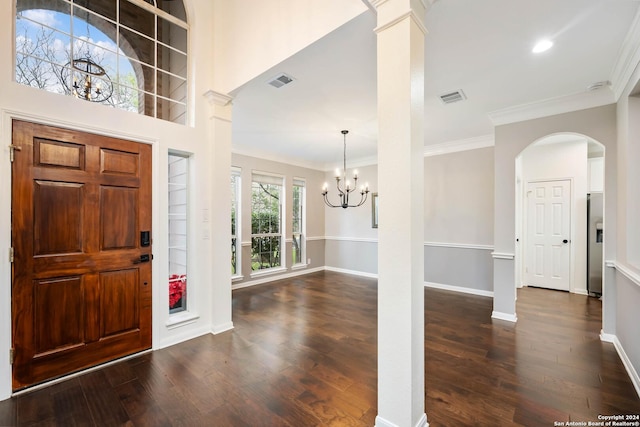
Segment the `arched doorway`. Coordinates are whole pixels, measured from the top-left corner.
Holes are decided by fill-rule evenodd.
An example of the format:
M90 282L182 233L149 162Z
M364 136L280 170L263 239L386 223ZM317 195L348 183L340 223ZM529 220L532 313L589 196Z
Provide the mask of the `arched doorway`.
M604 225L604 214L596 212L596 200L602 200L604 193L604 160L605 150L602 144L584 135L573 133L556 133L539 139L528 146L516 157L516 231L516 252L515 279L516 287L531 286L561 290L579 294L602 296L602 277L602 253ZM599 229L589 236L589 218L593 225L597 221ZM600 276L589 278L590 272ZM600 201L599 210L604 206Z

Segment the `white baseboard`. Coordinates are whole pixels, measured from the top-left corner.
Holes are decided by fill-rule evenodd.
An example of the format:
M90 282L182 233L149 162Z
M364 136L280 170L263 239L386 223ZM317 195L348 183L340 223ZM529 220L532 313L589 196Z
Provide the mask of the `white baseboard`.
M211 328L205 325L194 329L186 328L183 330L178 330L178 332L170 334L163 339L154 339L153 346L153 351L179 344L185 341L192 339L211 333Z
M613 343L616 350L631 380L637 394L640 398L640 378L637 372L628 356L625 351L617 336L613 335Z
M236 285L232 285L232 290L234 290L249 287L266 283L279 280L293 277L312 273L320 271L324 271L325 267L316 267L318 268L299 269L292 271L288 273L279 274L275 274L258 279L240 283Z
M424 282L424 286L426 287L439 289L457 292L471 294L480 296L491 297L493 298L494 294L492 291L480 290L471 288L455 286L437 283L431 282Z
M226 331L231 330L234 328L233 322L229 321L231 322L228 322L217 325L212 326L211 331L211 333L215 335Z
M589 292L585 289L574 289L572 292L572 293L580 295L589 296Z
M608 334L601 330L600 337L601 341L605 342L614 343L616 336L612 334Z
M375 273L371 273L353 270L343 269L334 267L326 266L323 268L327 271L329 271L341 273L355 275L370 278L378 278L378 275Z
M493 310L491 317L494 319L512 322L515 323L517 322L517 318L516 314L512 314L494 311Z
M375 426L373 427L399 427L399 426L383 418L378 415L375 420ZM415 427L428 427L429 425L427 421L427 417L425 413L422 416L415 425Z

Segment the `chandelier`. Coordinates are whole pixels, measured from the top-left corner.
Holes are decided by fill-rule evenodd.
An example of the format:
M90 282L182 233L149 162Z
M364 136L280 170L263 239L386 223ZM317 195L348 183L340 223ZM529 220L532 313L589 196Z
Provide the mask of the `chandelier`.
M357 207L363 205L367 198L369 191L368 184L362 185L359 192L361 196L360 201L356 204L349 204L349 194L356 190L358 177L357 170L354 170L353 175L353 187L346 177L347 172L346 163L346 135L348 134L348 130L342 130L344 142L344 149L342 179L339 169L336 169L336 187L338 191L339 199L339 203L333 205L328 199L328 183L324 184L322 193L326 205L330 207L341 207L345 209L349 207Z
M66 64L61 73L62 80L65 86L66 92L78 98L93 102L104 102L111 98L113 91L113 85L105 69L88 57L75 59ZM73 80L71 85L69 85L69 75L73 72Z

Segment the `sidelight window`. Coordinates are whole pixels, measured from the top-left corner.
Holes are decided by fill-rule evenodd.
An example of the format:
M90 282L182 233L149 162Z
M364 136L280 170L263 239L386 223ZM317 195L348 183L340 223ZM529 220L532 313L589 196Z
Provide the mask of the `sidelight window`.
M187 310L187 296L188 292L187 283L187 237L188 223L187 210L189 195L188 181L189 165L189 157L179 154L168 154L168 194L169 262L169 313L175 313Z

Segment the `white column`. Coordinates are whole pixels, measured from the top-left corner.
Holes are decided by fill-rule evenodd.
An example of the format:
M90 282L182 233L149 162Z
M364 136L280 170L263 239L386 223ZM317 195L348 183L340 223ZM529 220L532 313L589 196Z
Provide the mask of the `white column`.
M378 413L376 427L410 427L427 425L424 404L424 230L424 172L424 41L426 33L423 22L426 11L425 2L420 0L378 0L372 2L378 12L377 43L378 117L379 128L378 148L379 227L378 232Z
M232 131L231 123L232 111L231 96L209 90L205 94L211 104L210 127L210 162L199 166L209 169L211 194L210 199L203 202L210 214L210 228L203 230L203 234L207 233L211 241L211 252L212 256L210 260L211 276L211 308L212 312L211 331L216 334L233 328L232 317L231 271L229 262L231 258L231 186L230 188ZM205 195L197 195L196 197L208 197Z

